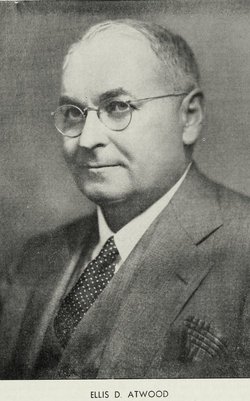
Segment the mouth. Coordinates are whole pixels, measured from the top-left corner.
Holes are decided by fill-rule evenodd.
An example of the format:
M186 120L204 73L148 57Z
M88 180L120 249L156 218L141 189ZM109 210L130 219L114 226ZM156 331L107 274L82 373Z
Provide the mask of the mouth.
M90 170L96 170L100 169L116 167L120 167L122 165L118 164L83 164L83 166L81 166Z

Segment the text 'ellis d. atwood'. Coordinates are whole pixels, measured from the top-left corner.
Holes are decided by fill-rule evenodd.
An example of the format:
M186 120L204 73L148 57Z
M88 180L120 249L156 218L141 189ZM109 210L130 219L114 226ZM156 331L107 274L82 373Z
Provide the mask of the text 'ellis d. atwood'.
M105 390L107 391L91 391L90 394L90 398L93 399L107 399L111 397L117 399L121 398L128 399L138 399L142 398L146 399L161 398L167 398L169 394L167 390L131 390L126 392L116 391L111 391Z

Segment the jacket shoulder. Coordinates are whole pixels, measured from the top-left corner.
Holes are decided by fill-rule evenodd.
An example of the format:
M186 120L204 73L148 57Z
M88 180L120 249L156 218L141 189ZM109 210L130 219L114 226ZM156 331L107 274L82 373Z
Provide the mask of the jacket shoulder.
M94 213L93 215L87 215L83 217L74 220L68 223L61 225L50 230L41 232L37 235L31 237L24 245L23 249L27 249L31 247L43 247L47 245L51 246L53 243L57 243L59 241L66 241L74 243L81 233L85 234L90 233L96 221Z
M226 186L211 179L201 172L197 166L195 166L201 185L201 192L203 192L205 187L209 191L214 193L216 197L221 210L223 216L227 219L245 218L249 220L250 218L250 197L246 195L240 193Z
M226 218L232 218L245 219L250 221L250 198L246 195L237 192L222 185L217 184L217 188L219 199L220 206L223 214Z
M66 254L77 244L79 240L85 236L91 236L95 222L95 215L90 215L75 220L71 222L57 227L51 230L43 232L30 238L23 246L14 259L11 267L10 268L10 282L17 277L20 279L22 276L26 282L28 278L32 281L32 276L35 280L39 275L43 273L40 267L45 267L54 258L57 253Z

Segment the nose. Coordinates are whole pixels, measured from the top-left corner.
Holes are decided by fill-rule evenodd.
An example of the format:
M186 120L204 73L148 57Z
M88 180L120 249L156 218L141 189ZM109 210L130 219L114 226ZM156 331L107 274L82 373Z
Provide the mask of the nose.
M95 110L89 110L87 116L85 123L80 136L79 137L79 146L82 147L89 149L92 149L96 147L100 147L105 146L108 144L109 140L108 136L106 134L107 129L102 123L99 119Z

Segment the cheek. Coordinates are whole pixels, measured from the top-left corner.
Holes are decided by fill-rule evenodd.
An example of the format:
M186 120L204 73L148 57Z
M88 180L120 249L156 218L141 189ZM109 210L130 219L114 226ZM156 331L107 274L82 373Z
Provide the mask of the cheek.
M75 138L63 137L63 153L66 160L69 160L73 158L77 150L78 144L78 138Z
M143 168L147 168L147 166L152 164L159 165L167 158L171 158L182 149L181 133L177 130L175 125L169 124L165 125L163 121L158 121L154 122L151 122L147 125L138 124L133 126L133 129L128 130L125 137L120 136L119 141L113 140L116 147L127 159L133 167Z

